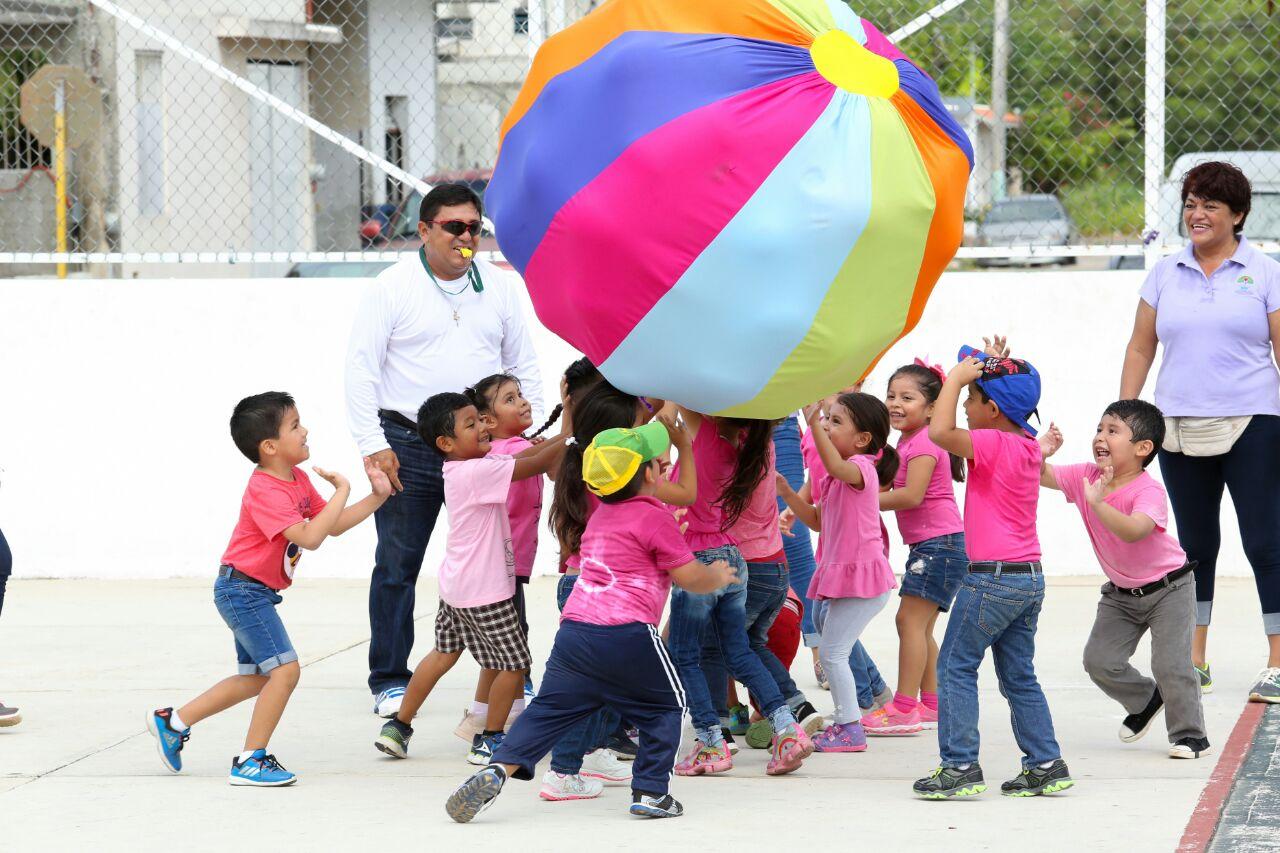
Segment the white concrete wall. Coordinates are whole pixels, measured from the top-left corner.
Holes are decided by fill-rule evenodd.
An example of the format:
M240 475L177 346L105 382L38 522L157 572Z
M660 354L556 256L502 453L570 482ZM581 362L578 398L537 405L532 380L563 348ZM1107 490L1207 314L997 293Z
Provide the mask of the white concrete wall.
M155 577L212 575L237 516L240 496L252 466L231 445L226 424L235 402L248 394L281 388L296 395L316 463L351 476L357 498L364 494L358 455L345 423L342 373L351 314L365 282L352 280L0 281L0 469L0 526L12 545L18 577ZM1084 461L1100 411L1116 396L1121 355L1128 335L1141 273L948 273L938 287L917 331L887 354L866 389L880 395L892 369L919 354L949 365L962 342L981 343L982 333L1008 332L1015 352L1031 359L1044 374L1043 417L1057 421L1067 437L1061 460ZM1043 492L1039 527L1049 573L1098 574L1075 510L1053 492ZM305 557L302 576L361 577L371 570L374 534L371 521ZM557 388L559 372L576 356L567 345L536 325L529 310L547 389ZM1223 574L1248 574L1230 506L1224 508ZM554 545L544 531L538 571L554 571ZM444 537L435 536L425 564L430 573L438 563ZM895 531L895 567L905 557Z

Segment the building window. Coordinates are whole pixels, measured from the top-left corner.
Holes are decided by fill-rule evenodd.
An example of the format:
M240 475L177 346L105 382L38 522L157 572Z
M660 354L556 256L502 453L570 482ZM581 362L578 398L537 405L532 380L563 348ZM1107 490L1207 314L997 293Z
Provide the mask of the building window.
M435 36L439 39L472 39L474 30L474 19L470 17L441 17L436 20L435 27Z
M513 32L517 35L528 35L529 31L529 14L527 8L517 8L513 13Z
M162 80L162 53L154 51L138 51L135 55L135 75L137 106L136 147L138 167L138 211L141 216L158 216L164 213L165 196L164 177L164 126Z
M52 162L49 150L39 143L20 122L20 86L49 61L43 51L6 48L0 51L0 169L15 170L25 170L37 166L49 166Z

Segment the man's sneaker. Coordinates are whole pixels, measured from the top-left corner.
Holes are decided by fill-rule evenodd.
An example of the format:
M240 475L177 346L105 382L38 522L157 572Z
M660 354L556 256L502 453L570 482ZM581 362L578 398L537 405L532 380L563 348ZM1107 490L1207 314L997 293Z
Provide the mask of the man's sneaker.
M599 780L604 783L625 783L630 781L632 777L632 772L628 764L621 761L609 750L605 748L600 748L584 756L579 774L585 777Z
M454 735L469 744L474 740L475 735L480 734L484 729L486 721L484 715L472 714L469 709L463 711L461 722L454 729Z
M866 751L867 747L866 734L860 722L856 721L846 724L834 723L826 729L813 738L814 751L828 753L849 753Z
M745 740L748 746L754 749L766 749L770 747L774 735L771 723L768 719L762 719L751 724L745 736Z
M792 711L794 716L805 733L811 737L825 727L825 719L807 699ZM769 725L767 720L762 720L765 724Z
M891 703L861 718L861 724L868 736L912 736L924 731L918 710L914 708L908 713L904 714L898 710L895 704Z
M9 727L18 725L23 720L19 708L7 706L0 700L0 727Z
M1123 721L1119 731L1119 737L1122 742L1128 743L1135 742L1143 737L1147 733L1164 704L1162 696L1157 686L1147 705L1140 713L1127 715Z
M937 710L929 708L921 703L918 708L922 727L922 730L936 730L938 726L938 714Z
M166 769L175 774L180 772L182 768L181 750L190 737L190 728L180 731L173 729L170 724L173 709L170 707L148 712L146 719L146 728L156 739L158 752Z
M500 745L505 737L503 733L487 736L482 733L476 735L473 739L472 746L466 760L473 765L482 766L488 765L496 748Z
M374 712L377 716L389 719L396 716L399 712L405 691L405 687L397 686L381 691L375 699Z
M735 735L744 735L750 724L750 711L745 705L737 704L729 709L729 723L727 727L730 732Z
M578 775L561 774L550 769L544 776L539 795L541 799L551 801L564 801L590 799L599 797L603 791L603 784L600 780Z
M254 751L250 757L242 762L234 757L228 783L235 786L280 787L294 784L297 780L296 775L284 768L273 755L267 754L264 748Z
M722 727L721 731L724 742L728 749L730 755L736 755L739 750L739 747L731 731L726 727Z
M1202 667L1192 664L1198 677L1202 694L1208 694L1213 692L1213 680L1208 662Z
M460 823L469 822L488 807L501 791L507 777L505 771L497 765L482 769L463 782L448 798L445 805L446 811L453 820Z
M805 758L812 754L815 748L813 743L798 723L793 723L778 733L774 738L771 747L771 756L767 764L766 773L771 776L787 774L799 768Z
M683 814L683 808L680 802L669 795L658 796L637 791L633 791L632 803L629 810L632 815L653 818L661 818L678 817Z
M820 660L815 659L813 665L815 678L820 688L824 690L830 690L829 682Z
M397 719L392 718L382 728L380 734L373 744L380 751L395 758L402 759L407 758L409 742L413 732L412 727L404 724Z
M1185 759L1197 759L1208 754L1212 751L1209 742L1206 738L1199 738L1187 736L1180 739L1170 746L1169 752L1170 758Z
M978 764L974 763L964 770L950 767L938 767L927 777L917 780L913 785L913 792L924 799L942 799L975 796L985 791L987 787L984 780L983 772Z
M1001 784L1001 793L1007 796L1026 797L1057 793L1072 787L1074 783L1070 776L1067 764L1060 758L1053 761L1048 768L1033 767L1024 770L1016 777Z
M1264 670L1260 673L1257 681L1252 688L1249 695L1250 702L1280 703L1280 667L1272 667Z
M675 768L675 774L683 776L690 776L707 775L725 772L733 768L733 760L726 745L722 744L716 747L708 746L698 739L688 756L677 764Z

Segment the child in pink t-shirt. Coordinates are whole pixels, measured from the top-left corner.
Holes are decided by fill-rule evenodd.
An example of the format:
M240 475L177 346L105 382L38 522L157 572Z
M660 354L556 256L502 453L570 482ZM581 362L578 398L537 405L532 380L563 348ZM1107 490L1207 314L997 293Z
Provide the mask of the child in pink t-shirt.
M511 484L546 472L559 463L564 450L564 434L532 447L513 457L488 456L491 444L476 407L467 395L448 392L431 396L419 410L418 426L423 442L444 456L443 475L449 526L445 555L438 579L440 600L435 623L435 646L414 671L397 715L386 723L374 745L389 756L406 758L412 720L440 678L455 665L467 648L482 668L500 671L492 683L485 730L474 737L468 761L486 763L495 745L502 740L503 728L531 661L526 634L521 630L515 604L515 568L506 503Z
M1202 714L1200 684L1191 662L1195 606L1194 566L1176 540L1168 532L1167 498L1163 487L1145 471L1163 442L1165 429L1163 414L1154 405L1137 399L1113 402L1104 412L1093 441L1094 462L1071 465L1044 465L1040 484L1063 492L1067 501L1076 505L1108 583L1104 583L1095 621L1085 648L1084 667L1096 685L1125 708L1127 714L1118 733L1123 742L1134 742L1144 735L1163 706L1171 757L1196 759L1211 752ZM1142 674L1129 661L1140 637L1150 629L1153 679ZM1049 455L1061 446L1061 434L1052 426L1046 440Z
M938 704L936 667L938 648L933 635L938 613L948 611L967 570L963 525L952 482L964 480L963 463L929 440L928 424L946 376L940 367L930 367L920 360L901 367L890 376L886 398L891 426L901 434L897 447L900 463L891 491L880 493L880 509L895 511L903 542L909 547L896 622L900 645L897 690L893 702L863 717L862 723L868 735L912 735L936 727Z
M668 786L682 728L685 694L657 629L671 584L700 593L710 593L736 581L735 572L725 560L704 564L695 559L670 510L655 496L661 475L657 459L681 430L670 423L652 423L632 429L609 429L597 435L583 453L581 477L603 504L592 516L580 539L581 573L566 605L537 700L516 720L508 737L497 747L488 766L467 780L449 796L445 809L455 821L467 823L496 798L508 778L532 779L538 761L580 721L608 707L618 710L640 728L639 750L634 762L630 814L648 818L681 816L684 807L669 794Z
M810 427L827 476L817 495L816 505L805 502L779 476L777 489L791 510L810 528L821 531L822 551L809 588L811 598L828 601L819 652L830 685L835 706L833 724L814 738L815 750L827 752L861 752L867 748L849 656L861 633L888 601L890 590L897 586L884 551L879 512L879 490L890 483L898 467L897 453L888 445L889 415L884 403L865 393L842 394L830 408L825 423L816 410L810 414Z

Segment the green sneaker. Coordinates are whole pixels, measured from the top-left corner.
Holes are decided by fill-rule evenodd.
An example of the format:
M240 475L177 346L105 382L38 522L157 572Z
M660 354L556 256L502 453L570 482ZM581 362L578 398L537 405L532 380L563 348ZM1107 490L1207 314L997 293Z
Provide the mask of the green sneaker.
M1001 793L1007 796L1026 797L1056 793L1066 790L1074 785L1065 762L1059 757L1047 768L1032 767L1023 771L1016 777L1001 784Z
M980 766L975 763L963 771L957 768L941 767L936 769L927 777L917 780L913 785L913 792L924 799L944 799L979 795L987 789Z
M1208 694L1213 692L1213 680L1211 676L1210 666L1206 663L1204 667L1202 667L1192 664L1198 677L1202 694Z
M746 730L745 740L748 746L754 749L767 749L771 746L773 735L773 730L769 720L765 719L752 723Z
M408 726L393 718L384 725L374 745L379 751L396 758L403 759L407 758L408 746L413 733L412 727Z
M743 735L748 731L750 724L750 711L746 706L739 704L729 708L729 723L727 727L732 735Z

